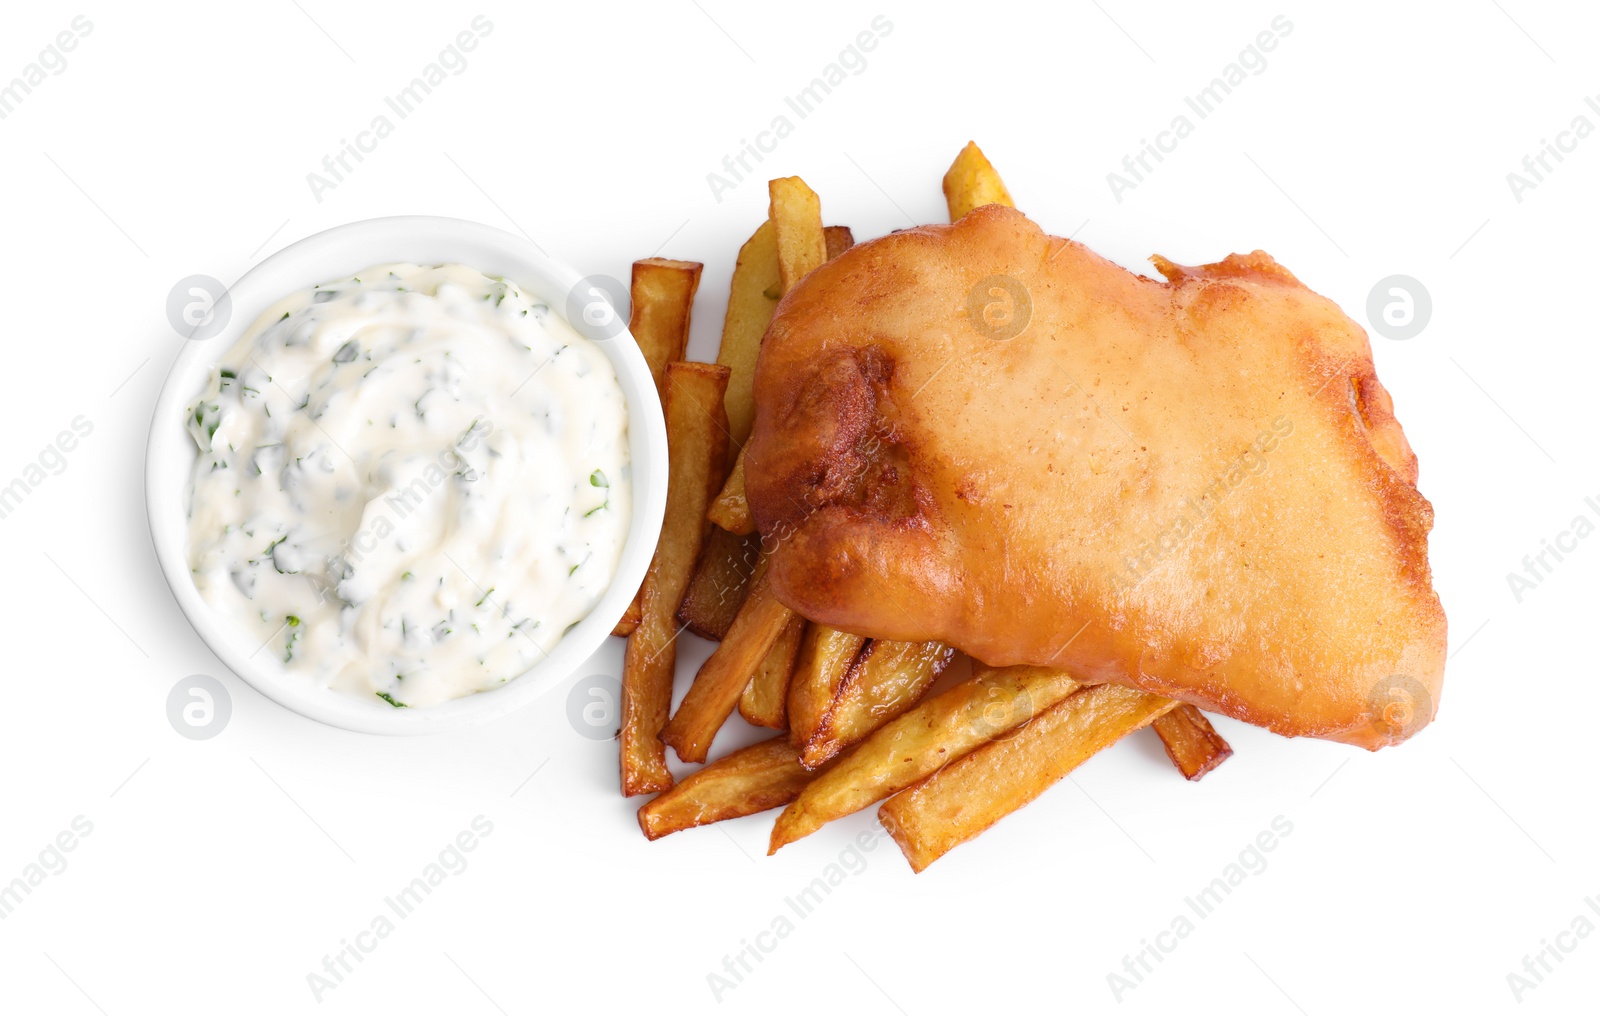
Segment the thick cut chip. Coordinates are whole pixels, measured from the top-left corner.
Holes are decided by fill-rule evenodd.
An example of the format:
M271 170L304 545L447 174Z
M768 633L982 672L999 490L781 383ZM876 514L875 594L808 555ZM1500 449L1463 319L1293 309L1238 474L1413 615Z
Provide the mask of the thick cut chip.
M702 263L651 257L634 262L630 290L630 310L629 331L643 352L659 391L662 389L667 362L684 361L689 332L692 307L703 269Z
M680 611L679 620L698 636L719 642L726 634L744 601L750 580L759 557L759 538L753 535L741 536L716 526L712 526Z
M747 439L754 419L753 378L762 337L784 290L779 267L777 234L771 219L764 222L740 249L730 285L730 293L717 360L732 370L725 399L733 452L737 452ZM825 256L830 260L854 244L851 228L844 226L824 227Z
M726 400L733 451L741 447L748 436L754 419L753 378L761 340L782 292L777 251L777 237L771 220L766 220L740 249L730 285L730 293L717 360L732 370Z
M1075 692L1079 686L1066 672L1025 665L993 670L975 662L973 677L922 703L869 736L812 785L776 821L768 853L820 829L825 823L846 816L902 791L978 747L1007 734Z
M959 154L943 179L943 187L951 222L957 221L973 209L988 204L1013 205L1012 199L998 173L975 143L970 141Z
M817 734L849 670L867 641L863 638L825 626L812 624L806 629L790 685L787 707L791 741L798 746L804 746Z
M869 640L842 680L832 702L802 748L802 762L815 769L914 706L938 678L954 656L954 651L940 642L901 642Z
M674 748L680 759L687 762L705 762L712 740L737 705L741 694L794 614L773 597L766 579L766 568L762 566L753 579L748 596L726 637L702 666L690 688L662 734L662 740Z
M769 221L774 228L780 280L780 294L786 293L807 275L829 260L827 235L820 218L820 199L798 176L770 180ZM746 454L741 446L737 460L711 511L711 519L720 527L739 534L750 534L754 529L745 493ZM842 235L835 244L843 245Z
M739 710L742 717L751 724L782 730L787 726L787 698L791 679L807 622L798 616L792 616L740 697Z
M800 177L786 177L769 181L769 218L775 228L780 275L783 291L788 292L805 276L828 260L825 230L821 219L820 198Z
M1153 725L1173 763L1188 780L1198 780L1232 755L1232 748L1199 710L1189 704L1184 704L1157 719Z
M664 375L666 394L664 406L668 436L669 482L663 529L641 590L641 618L626 645L622 679L621 776L625 796L662 790L672 785L660 734L670 707L676 658L676 614L706 533L705 507L715 489L716 475L726 456L726 423L721 410L728 369L717 365L675 362L668 364Z
M914 870L919 872L954 847L982 833L1000 819L1027 804L1096 753L1176 706L1172 701L1116 685L1103 685L1081 690L1016 730L1015 735L986 744L885 803L879 810L880 821L897 842Z
M816 774L799 764L797 751L782 735L740 750L702 768L639 809L638 820L643 833L652 840L671 833L719 821L753 814L789 803Z
M702 263L658 258L646 258L635 262L632 270L629 331L639 346L650 368L659 395L665 400L664 378L667 362L684 360L690 325L692 306L703 268ZM632 633L639 621L642 589L635 596L613 629L613 635L624 637Z

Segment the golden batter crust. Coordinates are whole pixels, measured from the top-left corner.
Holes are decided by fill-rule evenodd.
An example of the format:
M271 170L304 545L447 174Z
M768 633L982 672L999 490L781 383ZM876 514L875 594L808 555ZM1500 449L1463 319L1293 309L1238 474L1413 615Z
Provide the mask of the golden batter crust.
M1182 700L1290 735L1322 736L1374 749L1404 739L1431 719L1439 701L1447 623L1431 582L1426 543L1433 508L1416 489L1417 468L1359 326L1261 251L1193 269L1155 258L1166 283L1135 275L1073 242L1049 236L1016 210L988 205L949 226L923 226L859 245L814 272L782 300L763 344L755 380L757 415L745 466L750 509L773 555L769 579L780 600L808 618L858 634L900 640L943 640L992 665L1044 664Z

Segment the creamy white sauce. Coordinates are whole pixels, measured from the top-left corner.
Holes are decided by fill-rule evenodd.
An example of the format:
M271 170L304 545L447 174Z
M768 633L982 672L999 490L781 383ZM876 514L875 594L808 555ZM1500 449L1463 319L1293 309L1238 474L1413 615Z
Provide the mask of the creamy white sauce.
M390 264L289 296L265 313L218 364L203 395L188 408L188 428L199 450L192 482L188 561L199 593L260 640L259 652L304 678L355 695L416 708L497 687L541 661L571 626L589 613L613 579L629 527L631 500L626 401L608 358L555 312L516 286L464 266Z

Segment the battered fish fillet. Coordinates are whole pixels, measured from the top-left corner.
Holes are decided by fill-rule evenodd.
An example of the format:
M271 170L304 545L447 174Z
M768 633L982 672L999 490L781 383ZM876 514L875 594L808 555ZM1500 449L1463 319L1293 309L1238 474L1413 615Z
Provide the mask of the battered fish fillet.
M914 228L859 245L811 274L781 301L760 352L746 481L750 508L772 554L769 578L779 600L810 620L876 639L946 642L995 667L1028 662L1177 699L1288 735L1319 736L1373 749L1405 739L1435 715L1446 652L1446 619L1431 584L1426 543L1433 507L1416 489L1417 463L1376 375L1365 332L1262 251L1193 269L1154 258L1167 283L1142 278L1069 241L1049 236L1015 209L988 205L951 224Z

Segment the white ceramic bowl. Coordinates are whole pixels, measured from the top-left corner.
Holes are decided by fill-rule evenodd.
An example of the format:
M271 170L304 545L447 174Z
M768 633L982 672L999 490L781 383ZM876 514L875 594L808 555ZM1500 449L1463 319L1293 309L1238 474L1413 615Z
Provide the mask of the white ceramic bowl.
M563 315L579 274L547 257L526 239L478 223L442 217L406 216L362 221L326 230L281 250L250 270L230 289L231 315L220 333L184 343L157 401L147 447L146 502L157 558L180 607L200 637L230 669L267 697L305 716L345 729L380 734L412 734L452 729L497 718L523 706L563 681L603 644L645 576L661 528L667 489L667 450L664 417L648 365L626 330L597 344L611 360L628 404L633 497L632 520L615 579L592 613L565 634L549 656L517 678L497 688L430 707L403 709L319 687L302 675L288 672L273 653L259 653L259 639L202 599L191 578L186 556L188 488L196 452L184 426L184 408L202 389L213 366L268 306L288 294L385 262L460 263L513 280Z

